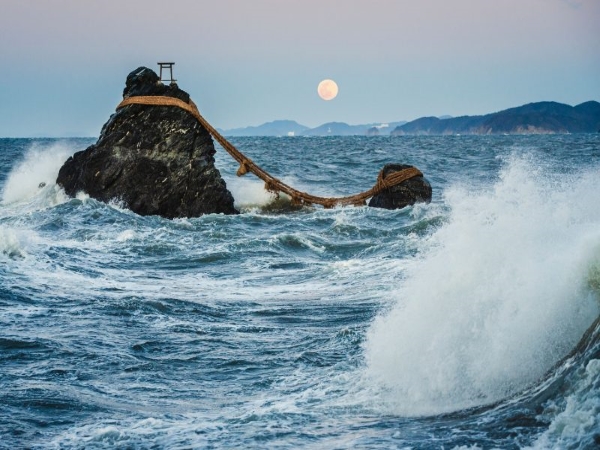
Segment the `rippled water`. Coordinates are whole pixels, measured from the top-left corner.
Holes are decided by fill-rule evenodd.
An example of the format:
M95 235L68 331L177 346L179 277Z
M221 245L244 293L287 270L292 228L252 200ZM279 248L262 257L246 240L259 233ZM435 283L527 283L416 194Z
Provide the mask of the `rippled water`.
M264 192L260 181L235 177L236 165L218 148L217 163L243 214L176 220L137 216L116 204L106 205L82 195L68 200L53 181L67 156L92 144L92 140L0 139L0 387L0 447L12 448L476 448L594 448L600 441L600 350L597 323L577 349L573 350L600 313L600 135L564 135L560 136L428 137L235 138L234 143L264 168L295 187L321 195L349 195L371 187L385 162L411 163L423 171L435 190L432 203L395 211L366 208L294 208Z

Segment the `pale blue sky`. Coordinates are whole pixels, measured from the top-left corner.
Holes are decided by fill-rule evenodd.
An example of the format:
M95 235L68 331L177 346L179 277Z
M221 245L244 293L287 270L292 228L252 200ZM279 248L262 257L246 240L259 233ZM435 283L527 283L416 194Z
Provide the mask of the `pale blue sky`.
M220 128L254 125L277 119L291 119L312 127L328 121L343 121L351 124L410 120L426 115L483 114L534 101L552 100L574 105L589 100L600 100L600 0L101 0L0 0L0 57L2 72L0 88L0 136L50 136L77 135L96 136L120 100L127 73L143 64L157 70L156 61L175 60L175 74L181 88L189 92L207 119ZM323 78L334 78L341 91L336 99L327 103L317 97L316 85Z

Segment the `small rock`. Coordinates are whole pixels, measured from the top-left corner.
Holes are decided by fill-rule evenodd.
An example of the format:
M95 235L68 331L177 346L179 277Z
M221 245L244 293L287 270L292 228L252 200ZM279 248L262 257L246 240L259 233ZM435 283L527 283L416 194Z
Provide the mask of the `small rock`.
M387 189L372 197L367 206L388 209L399 209L420 202L430 203L432 196L432 189L430 183L422 176L416 176L388 189ZM390 174L397 172L414 166L399 164L386 164L383 169L384 178Z

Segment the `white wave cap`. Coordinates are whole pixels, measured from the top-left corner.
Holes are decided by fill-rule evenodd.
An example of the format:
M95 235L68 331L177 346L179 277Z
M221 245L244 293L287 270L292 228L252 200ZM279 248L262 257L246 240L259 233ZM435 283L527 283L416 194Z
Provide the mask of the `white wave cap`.
M27 151L22 161L10 172L2 193L2 203L6 205L14 203L21 203L30 201L42 193L46 194L48 205L54 205L66 201L66 195L60 195L56 188L56 179L60 169L69 156L75 151L66 144L57 143L48 147L34 146Z
M409 269L405 283L396 293L397 300L391 309L376 319L368 333L365 349L368 378L386 394L379 400L384 408L406 415L430 415L495 402L519 391L537 380L576 345L583 333L599 314L597 269L600 261L600 190L598 169L570 176L545 173L528 157L513 157L502 172L499 180L489 191L472 193L461 187L448 190L446 201L452 210L449 220L425 244L419 261Z

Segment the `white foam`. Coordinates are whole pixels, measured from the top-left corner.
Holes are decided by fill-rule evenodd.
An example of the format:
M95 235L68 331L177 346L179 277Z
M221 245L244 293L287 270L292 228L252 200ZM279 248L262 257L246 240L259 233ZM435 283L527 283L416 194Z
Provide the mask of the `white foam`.
M180 414L176 423L159 418L132 419L118 423L109 419L99 423L81 425L64 431L50 441L52 446L58 448L69 447L94 447L143 448L145 443L152 441L160 448L206 448L207 440L203 433L189 432L193 430L199 430L217 432L225 428L226 424L219 420L205 421L192 414ZM186 444L182 447L178 443L179 438L183 440Z
M489 191L473 193L461 188L450 189L445 199L451 210L449 221L423 243L421 259L407 270L406 281L395 294L397 301L388 312L377 318L368 333L365 349L368 378L387 394L379 399L383 407L405 415L436 414L499 400L533 383L572 348L599 313L597 295L590 292L590 269L600 259L600 185L597 181L600 174L597 169L568 178L538 172L534 161L523 158L513 158L501 174L501 178Z
M598 431L600 422L600 400L598 396L597 386L600 379L600 360L594 359L588 363L575 386L574 391L567 396L564 408L551 404L546 408L551 410L558 409L562 410L552 421L547 431L543 433L533 445L526 448L538 450L552 448L593 448L595 435Z
M60 195L54 185L60 168L74 150L64 143L57 143L47 147L42 147L35 145L27 151L22 161L13 168L5 184L2 194L2 202L6 204L27 202L43 193L52 204L65 201L66 197Z
M233 195L236 207L243 209L261 208L273 203L279 198L276 194L265 190L264 183L253 175L249 174L244 177L235 177L226 179L227 187ZM281 177L281 181L285 183L289 186L292 186L300 191L309 192L315 195L320 195L326 197L336 195L329 193L324 193L322 187L306 185L296 178L292 176ZM291 200L286 194L280 192L279 197L285 201Z
M254 207L260 207L265 206L274 201L276 197L275 194L269 192L264 189L264 184L261 180L251 179L248 177L227 179L227 186L235 200L235 206L244 209Z
M24 248L25 244L22 242L22 238L16 231L2 226L0 229L0 256L3 256L11 258L20 257L24 257Z
M135 238L137 233L133 230L129 229L122 232L117 235L116 240L120 242L124 242Z

